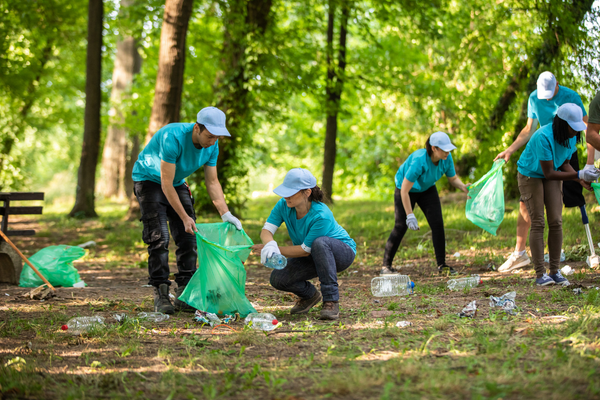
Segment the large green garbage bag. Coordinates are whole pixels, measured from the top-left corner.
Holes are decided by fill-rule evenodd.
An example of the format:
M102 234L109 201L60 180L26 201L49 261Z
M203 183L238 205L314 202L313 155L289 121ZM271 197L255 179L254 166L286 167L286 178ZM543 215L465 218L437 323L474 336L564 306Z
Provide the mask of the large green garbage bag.
M598 183L592 182L591 185L595 195L596 199L600 205L600 183Z
M197 234L199 267L187 285L179 299L199 310L214 313L219 315L239 313L242 318L255 311L245 295L246 272L243 263L250 254L253 242L243 230L239 231L231 223L226 222L222 223L197 224Z
M71 287L75 284L82 281L77 270L73 267L72 262L80 258L85 255L86 251L82 248L75 246L60 245L56 246L49 246L39 251L28 259L53 286ZM45 283L26 263L21 271L19 287L37 287Z
M469 197L466 203L466 215L468 219L478 226L495 236L497 229L503 220L505 209L502 168L506 162L501 159L495 162L490 171L475 183L470 186L468 194Z

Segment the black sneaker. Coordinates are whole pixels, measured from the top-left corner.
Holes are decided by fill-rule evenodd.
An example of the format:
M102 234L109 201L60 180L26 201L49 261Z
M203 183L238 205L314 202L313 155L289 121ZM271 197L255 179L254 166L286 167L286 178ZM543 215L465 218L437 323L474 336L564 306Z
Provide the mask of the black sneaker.
M179 300L179 298L185 289L185 285L181 286L178 286L175 292L176 294L176 298L174 302L174 307L176 311L182 312L186 312L195 313L196 309L183 301Z
M384 275L397 274L401 272L397 269L391 266L382 266L380 273L380 275Z
M320 315L320 320L339 320L339 301L324 301L322 309Z
M174 314L174 308L169 298L169 286L166 284L160 284L159 287L154 287L154 312L161 312L167 314Z
M290 314L301 314L308 313L312 307L314 307L320 300L321 302L322 297L321 293L317 290L315 294L311 298L307 299L299 299L294 306L290 311Z
M440 274L451 275L455 275L459 273L451 267L445 264L442 265L438 267L438 271Z

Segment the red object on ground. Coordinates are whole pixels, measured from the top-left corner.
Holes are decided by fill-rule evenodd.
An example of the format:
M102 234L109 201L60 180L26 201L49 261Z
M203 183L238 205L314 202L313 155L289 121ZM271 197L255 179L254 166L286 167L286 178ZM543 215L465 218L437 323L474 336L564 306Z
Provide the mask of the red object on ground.
M60 328L63 330L68 330L68 325L64 325Z
M278 323L278 321L279 320L276 319L272 320L272 324L275 325L279 324Z

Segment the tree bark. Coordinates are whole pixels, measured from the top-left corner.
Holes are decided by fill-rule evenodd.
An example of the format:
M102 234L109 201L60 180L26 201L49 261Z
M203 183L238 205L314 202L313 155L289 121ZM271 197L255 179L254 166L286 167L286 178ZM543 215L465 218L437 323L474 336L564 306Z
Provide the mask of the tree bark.
M78 175L78 181L75 204L69 215L73 217L96 217L95 206L95 178L99 152L101 123L100 117L101 107L101 72L103 16L103 0L90 0L88 14L88 41L86 67L86 100L84 120L84 135Z
M333 55L334 26L335 22L335 6L336 0L329 0L327 39L327 73L326 96L326 132L325 136L323 169L322 188L325 195L325 201L331 204L333 192L333 179L337 149L336 142L337 138L338 116L345 74L346 58L346 48L347 26L349 15L349 7L346 1L342 1L342 14L341 18L337 69L334 64Z
M124 126L125 120L121 104L128 96L128 91L133 80L134 74L139 73L141 61L137 48L136 41L133 37L128 37L117 43L117 49L113 72L111 98L111 116L108 131L103 150L102 165L102 176L100 190L105 197L126 198L125 183L127 157L127 132Z

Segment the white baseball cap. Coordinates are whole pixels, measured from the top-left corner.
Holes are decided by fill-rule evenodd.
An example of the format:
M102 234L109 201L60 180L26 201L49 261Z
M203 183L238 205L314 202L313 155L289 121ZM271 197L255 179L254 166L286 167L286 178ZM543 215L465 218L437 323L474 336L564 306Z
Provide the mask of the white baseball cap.
M583 120L583 113L581 108L577 105L573 103L565 103L558 108L557 112L557 116L566 121L570 125L572 129L578 132L586 130L586 126Z
M449 152L457 148L452 144L448 135L443 132L439 131L432 134L429 139L430 145L438 147L444 151Z
M198 112L197 117L197 123L204 125L209 132L213 135L218 136L231 136L227 129L225 125L226 119L224 112L215 107L206 107Z
M551 99L554 95L557 83L556 76L555 78L554 74L548 71L545 71L539 75L537 82L537 95L538 99Z
M300 168L294 168L287 173L282 184L277 187L272 191L283 198L292 196L301 190L314 188L317 184L317 181L310 171Z

